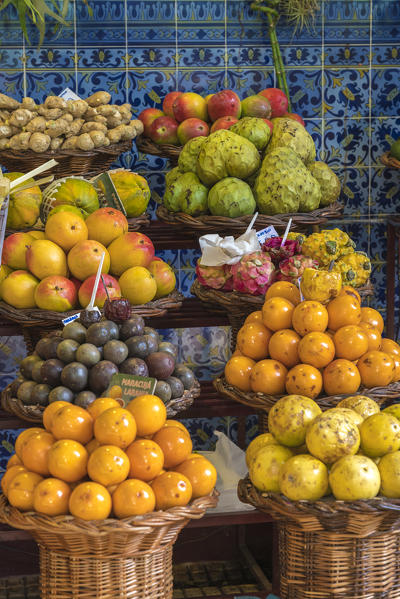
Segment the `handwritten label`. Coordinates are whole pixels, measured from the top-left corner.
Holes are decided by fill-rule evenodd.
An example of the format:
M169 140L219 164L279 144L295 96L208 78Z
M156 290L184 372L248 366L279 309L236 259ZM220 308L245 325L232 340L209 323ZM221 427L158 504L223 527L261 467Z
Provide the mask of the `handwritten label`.
M124 205L122 201L119 196L115 186L109 174L106 172L100 175L92 180L92 182L95 186L101 192L104 197L104 201L103 204L108 207L111 207L122 212L126 217L127 215Z
M258 240L261 245L266 241L264 240L274 237L278 237L278 234L273 226L268 226L270 227L265 228L260 231L256 233Z
M104 395L114 397L124 406L128 404L131 399L137 396L147 394L154 394L155 389L157 382L156 378L144 377L120 373L113 375L111 379L110 384Z
M78 100L82 99L69 88L65 88L59 95L59 97L60 97L67 101L68 100Z

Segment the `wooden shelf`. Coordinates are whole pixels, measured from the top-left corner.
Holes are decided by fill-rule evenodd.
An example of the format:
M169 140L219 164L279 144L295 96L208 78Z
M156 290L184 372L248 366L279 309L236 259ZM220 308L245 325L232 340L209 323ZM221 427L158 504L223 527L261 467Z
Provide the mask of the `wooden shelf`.
M157 220L151 220L149 226L140 231L142 232L150 237L156 249L156 250L175 249L191 249L198 248L198 243L199 237L204 233L198 233L194 231L185 231L181 225L173 225Z

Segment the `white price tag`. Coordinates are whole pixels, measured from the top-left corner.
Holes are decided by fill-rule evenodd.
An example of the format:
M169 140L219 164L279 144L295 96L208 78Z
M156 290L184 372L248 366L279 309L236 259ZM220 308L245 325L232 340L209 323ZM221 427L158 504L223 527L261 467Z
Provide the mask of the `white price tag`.
M270 227L265 228L260 231L256 233L258 240L261 245L263 244L265 240L274 237L278 237L278 234L273 226L268 226Z
M60 97L67 101L68 100L78 100L82 99L69 88L65 88L59 95L59 97Z

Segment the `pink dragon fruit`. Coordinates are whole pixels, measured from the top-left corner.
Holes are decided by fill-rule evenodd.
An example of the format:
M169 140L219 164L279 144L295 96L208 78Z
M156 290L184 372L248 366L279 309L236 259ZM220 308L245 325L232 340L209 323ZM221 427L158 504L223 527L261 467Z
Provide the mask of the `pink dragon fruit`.
M205 266L200 264L200 259L198 259L196 267L196 273L199 283L204 286L215 289L232 290L233 286L232 274L228 265L218 266Z
M268 254L261 251L257 251L243 256L240 261L231 267L233 278L233 289L239 292L255 295L264 295L274 279L275 272L275 268Z
M277 276L277 280L282 280L289 281L296 284L299 277L301 277L306 267L307 268L318 268L318 262L309 257L299 254L301 255L295 255L283 260L279 264L279 269L280 271Z
M286 239L286 240L283 246L281 246L282 241L282 237L271 237L273 238L266 239L262 247L263 251L268 252L273 262L276 266L283 260L291 257L301 252L301 244L296 240L292 240Z

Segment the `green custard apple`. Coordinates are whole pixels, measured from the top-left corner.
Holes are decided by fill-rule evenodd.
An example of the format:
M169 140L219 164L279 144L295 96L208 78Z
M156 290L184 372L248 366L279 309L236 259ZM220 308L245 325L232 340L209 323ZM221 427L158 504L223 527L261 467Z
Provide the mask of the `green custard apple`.
M200 136L191 139L187 142L180 153L178 160L178 168L183 172L196 172L197 161L199 153L203 145L206 140L206 137Z
M261 151L265 149L271 137L271 130L264 120L260 118L245 117L240 120L229 129L230 131L239 135L245 138L255 145L257 149Z
M256 206L255 200L250 186L245 182L239 179L232 177L227 177L216 183L210 190L208 196L208 206L209 210L212 215L229 217L232 218L253 214Z
M320 161L317 161L308 166L308 168L311 174L319 183L321 190L321 197L320 206L327 206L335 202L339 198L341 189L341 184L339 179L332 169L324 162Z
M278 118L272 119L273 127L272 135L266 151L268 153L278 148L286 147L297 153L305 165L307 165L315 161L316 155L315 145L311 136L301 124L292 119L283 117Z
M172 183L166 187L166 189L163 200L164 206L171 212L183 212L190 215L195 216L207 213L208 209L207 199L208 193L207 187L203 185L195 173L189 172L183 174Z

